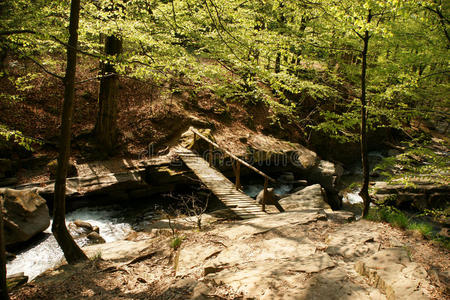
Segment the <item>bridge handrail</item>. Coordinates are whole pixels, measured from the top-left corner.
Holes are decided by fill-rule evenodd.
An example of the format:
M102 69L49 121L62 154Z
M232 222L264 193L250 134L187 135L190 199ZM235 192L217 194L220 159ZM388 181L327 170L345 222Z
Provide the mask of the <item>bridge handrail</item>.
M243 165L247 167L265 178L273 182L276 182L276 180L268 175L249 164L232 153L225 149L224 149L217 144L206 137L194 128L191 128L190 130L211 145L219 149L224 152L229 156Z

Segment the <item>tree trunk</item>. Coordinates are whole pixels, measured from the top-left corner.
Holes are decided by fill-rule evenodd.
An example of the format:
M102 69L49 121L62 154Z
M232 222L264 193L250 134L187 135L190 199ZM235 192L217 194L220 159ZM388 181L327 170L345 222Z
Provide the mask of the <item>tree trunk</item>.
M119 78L116 72L115 67L113 62L105 62L102 67L102 78L100 82L99 99L98 97L99 110L95 128L95 135L98 143L107 154L111 154L114 150L117 139L117 102L119 86ZM105 54L109 56L113 56L117 57L122 51L122 40L114 36L108 36L105 40Z
M0 70L1 76L5 76L6 74L5 75L6 70L5 63L7 56L7 52L6 48L4 49L0 48ZM0 45L1 43L1 38L0 40Z
M82 251L75 242L68 231L65 222L65 200L66 178L70 153L71 132L73 109L75 77L76 69L76 53L78 38L78 29L80 5L80 0L71 0L71 6L69 32L69 42L67 48L67 62L66 73L64 81L65 88L64 93L64 100L62 116L60 147L58 159L58 164L56 173L52 231L59 245L63 251L66 259L68 263L73 264L87 259L86 255Z
M275 73L279 73L281 70L280 63L281 65L281 54L279 51L276 56L275 63L275 67L274 69Z
M361 155L363 174L363 182L361 190L359 194L363 200L364 207L362 216L363 218L367 217L369 210L371 200L368 192L369 180L369 163L368 159L367 138L367 118L366 95L366 82L367 60L367 56L369 40L370 39L369 32L366 30L363 37L363 45L364 43L362 54L361 82L361 120L360 137ZM372 15L369 10L368 23L370 23Z
M0 197L0 266L1 270L0 279L0 296L2 300L9 300L6 277L7 277L6 263L5 244L3 225L3 200L1 196Z

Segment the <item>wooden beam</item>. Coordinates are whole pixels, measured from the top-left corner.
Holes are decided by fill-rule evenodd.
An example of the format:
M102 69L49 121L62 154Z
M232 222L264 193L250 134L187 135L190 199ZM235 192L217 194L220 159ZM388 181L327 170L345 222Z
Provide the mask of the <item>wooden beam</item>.
M249 168L260 175L273 182L276 182L276 180L259 170L246 162L230 152L226 150L221 148L220 146L203 135L198 131L195 129L191 128L191 131L210 144L219 149L220 149L232 158L239 162L243 165Z

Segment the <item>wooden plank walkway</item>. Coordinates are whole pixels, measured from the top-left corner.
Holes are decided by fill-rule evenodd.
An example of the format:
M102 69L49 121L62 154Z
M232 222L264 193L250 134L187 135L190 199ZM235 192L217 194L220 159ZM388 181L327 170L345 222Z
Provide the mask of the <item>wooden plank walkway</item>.
M215 169L209 166L209 163L201 157L190 150L184 148L180 148L176 152L182 160L196 175L218 198L221 201L232 211L239 217L243 219L247 219L257 217L266 216L268 213L263 212L261 206L256 203L256 201L242 192L237 190L232 182L227 179L224 175Z

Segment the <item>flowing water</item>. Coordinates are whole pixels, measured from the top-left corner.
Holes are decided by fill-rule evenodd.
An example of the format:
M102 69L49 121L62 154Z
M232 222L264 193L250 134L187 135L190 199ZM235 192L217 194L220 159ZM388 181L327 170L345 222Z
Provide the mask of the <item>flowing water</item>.
M359 186L362 181L362 168L361 163L362 162L358 161L346 167L346 171L341 179L341 189L343 196L343 202L353 205L363 203L363 199L359 196L360 188ZM368 153L369 158L370 170L372 170L376 165L382 161L385 156L379 151L372 151ZM358 184L358 187L348 188L353 184Z
M118 207L104 207L100 208L82 208L67 214L66 217L67 225L76 220L82 220L87 222L94 226L98 226L100 234L106 242L110 242L123 239L134 229L138 229L143 226L155 217L155 210L151 209L135 211ZM48 269L55 267L63 260L63 253L51 232L51 224L44 232L42 237L17 254L15 259L7 263L7 270L8 274L13 274L23 272L31 280ZM87 237L76 239L77 244L82 247L88 244Z
M358 188L359 189L355 189L349 192L346 192L343 197L343 201L353 205L354 204L356 204L363 203L363 199L359 196L360 189Z

